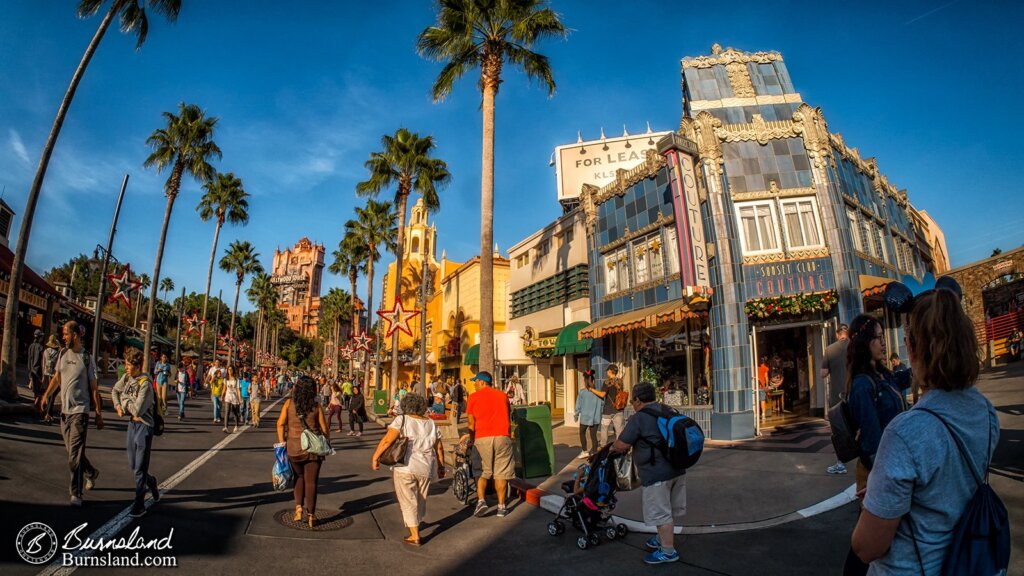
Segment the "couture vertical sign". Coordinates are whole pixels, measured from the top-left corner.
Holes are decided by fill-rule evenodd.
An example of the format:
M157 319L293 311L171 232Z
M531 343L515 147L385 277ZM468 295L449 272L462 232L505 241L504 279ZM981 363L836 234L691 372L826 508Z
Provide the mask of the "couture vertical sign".
M689 141L673 135L672 142L669 148L663 152L668 160L671 173L673 202L676 219L677 238L683 290L689 294L707 292L710 285L708 266L708 258L694 162L697 152L695 144Z

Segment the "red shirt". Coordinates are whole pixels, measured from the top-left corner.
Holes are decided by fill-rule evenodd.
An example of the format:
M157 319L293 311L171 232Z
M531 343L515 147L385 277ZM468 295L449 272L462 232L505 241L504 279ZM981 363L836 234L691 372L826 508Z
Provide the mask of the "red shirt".
M510 423L508 398L506 394L490 386L480 386L478 390L469 396L466 413L475 417L475 439L500 436L510 436Z

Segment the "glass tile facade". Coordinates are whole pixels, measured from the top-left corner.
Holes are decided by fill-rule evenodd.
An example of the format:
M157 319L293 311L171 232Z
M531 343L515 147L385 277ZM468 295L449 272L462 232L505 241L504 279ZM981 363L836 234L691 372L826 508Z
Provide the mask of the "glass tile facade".
M734 194L769 190L773 180L779 188L806 188L812 185L813 179L810 163L801 138L784 138L770 141L766 146L754 141L730 142L721 144L730 191Z

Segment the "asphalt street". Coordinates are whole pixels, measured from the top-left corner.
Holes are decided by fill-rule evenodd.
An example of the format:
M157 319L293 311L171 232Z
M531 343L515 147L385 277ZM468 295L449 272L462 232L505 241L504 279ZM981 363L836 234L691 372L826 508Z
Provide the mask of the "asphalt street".
M571 526L563 536L550 537L545 528L552 514L518 501L507 518L477 517L455 500L444 481L432 486L422 547L413 548L401 542L405 534L388 470L370 471L369 457L384 431L370 422L362 439L334 433L332 442L339 453L327 459L321 477L317 516L338 529L313 531L288 528L274 519L279 512L292 510L291 492L274 492L270 481L278 404L269 409L261 427L226 436L212 420L208 398L188 402L188 418L180 424L169 418L167 434L155 439L151 470L162 483L174 483L143 519L125 519L116 535L125 539L138 527L138 540L170 537L171 549L142 555L173 556L178 567L204 574L336 573L342 571L382 574L451 574L469 570L485 574L521 574L542 570L545 574L632 573L648 570L687 574L839 575L858 511L856 503L815 517L768 529L688 537L679 544L681 563L670 566L646 567L641 563L643 536L634 535L584 551L578 550ZM125 423L109 414L105 430L89 429L88 456L101 473L95 489L87 493L83 508L68 507L66 457L58 429L24 417L0 419L0 511L0 571L9 575L37 574L51 565L32 566L19 559L14 545L18 532L30 522L44 522L63 540L67 533L86 523L77 534L90 535L121 516L131 503L133 483L125 452ZM1015 526L1013 575L1024 573L1021 563L1024 462L1024 383L1022 366L986 375L982 388L999 409L1004 428L991 482L1005 501ZM764 499L772 498L771 477L764 478ZM166 572L164 568L137 568L142 573ZM691 492L691 502L705 496Z

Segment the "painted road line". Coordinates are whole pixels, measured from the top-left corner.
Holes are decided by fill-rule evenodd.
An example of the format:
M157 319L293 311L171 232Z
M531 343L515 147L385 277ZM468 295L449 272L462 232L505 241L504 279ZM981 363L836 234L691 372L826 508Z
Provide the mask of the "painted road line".
M212 458L221 450L236 439L251 426L245 425L240 432L231 434L164 481L159 486L161 498L186 479L200 467ZM134 520L129 515L131 504L94 532L87 537L93 541L106 540L114 537ZM61 559L56 559L40 572L38 576L65 576L75 572L76 566L63 566ZM284 398L280 398L261 412L261 419L269 413ZM87 557L95 554L95 550L85 550L74 553L74 557ZM152 498L147 498L145 505L148 509L153 503Z

